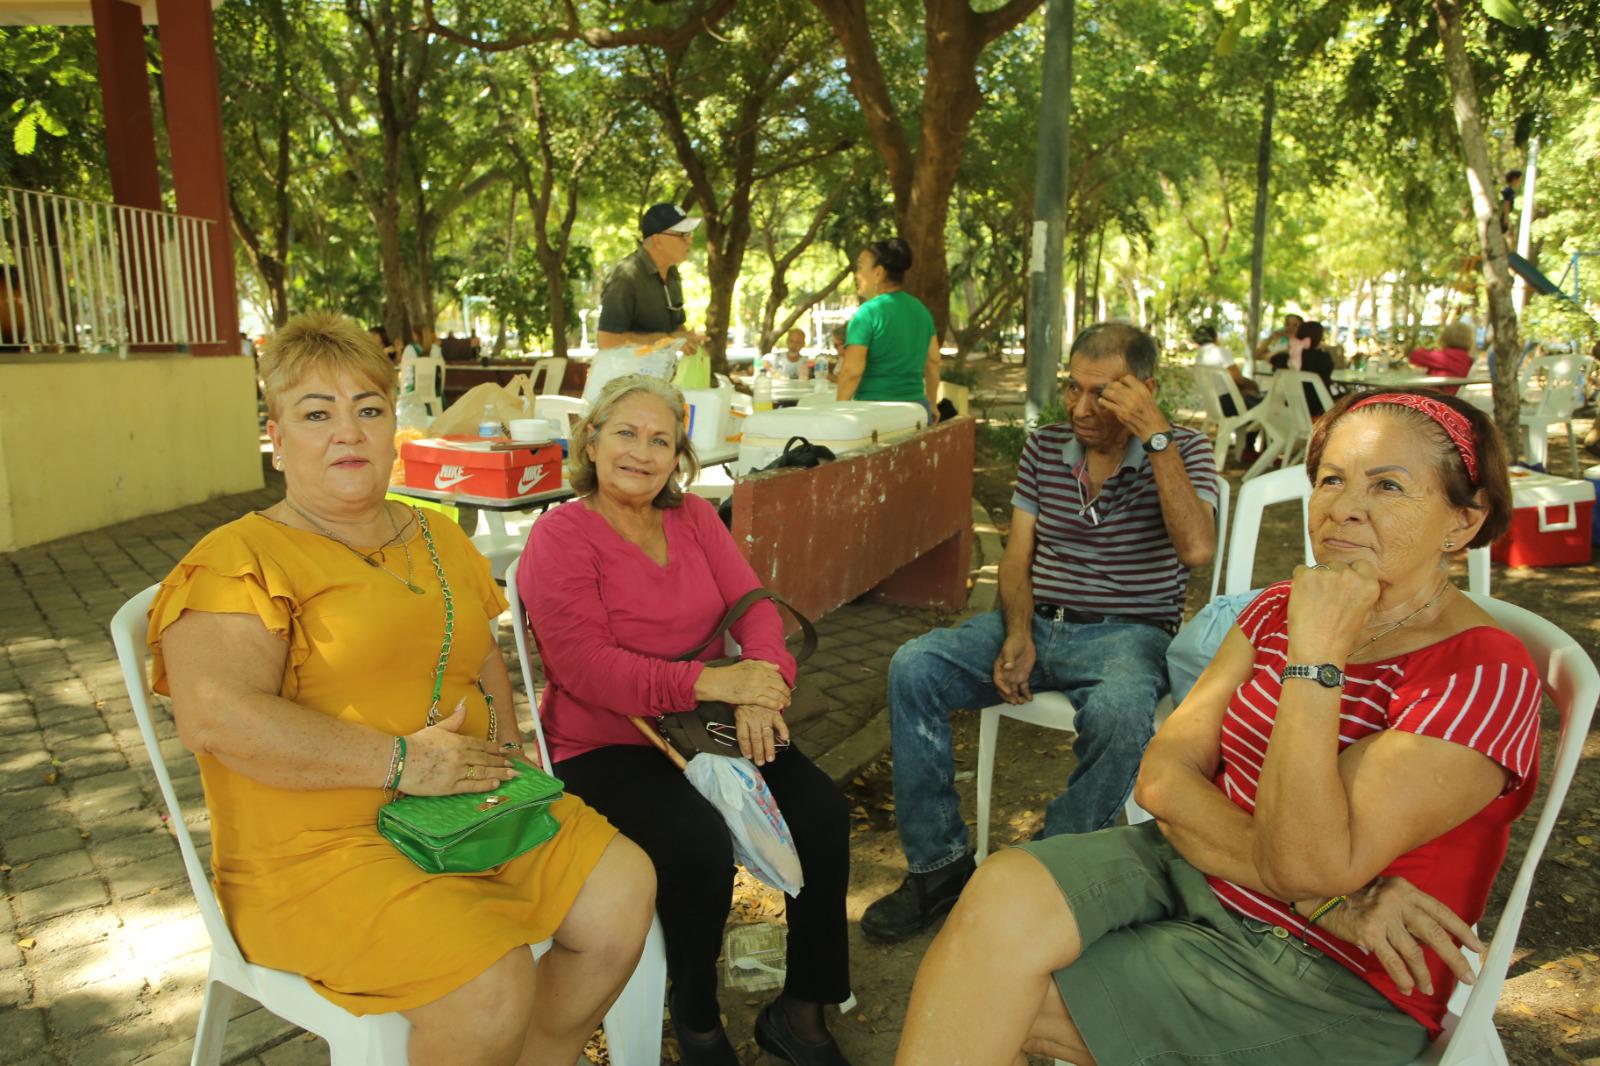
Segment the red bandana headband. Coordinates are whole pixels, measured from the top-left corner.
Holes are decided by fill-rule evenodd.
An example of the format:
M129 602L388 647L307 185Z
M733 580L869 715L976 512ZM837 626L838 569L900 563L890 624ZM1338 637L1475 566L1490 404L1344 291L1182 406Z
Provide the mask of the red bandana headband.
M1362 399L1351 405L1350 412L1372 405L1381 404L1401 406L1420 412L1432 420L1443 429L1457 450L1465 466L1470 482L1475 486L1478 482L1478 464L1471 426L1466 417L1444 403L1432 398L1410 393L1384 393Z

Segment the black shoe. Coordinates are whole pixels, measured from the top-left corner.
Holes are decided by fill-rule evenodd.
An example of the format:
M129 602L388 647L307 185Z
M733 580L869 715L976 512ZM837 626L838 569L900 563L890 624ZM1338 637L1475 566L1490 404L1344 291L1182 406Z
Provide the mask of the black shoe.
M909 873L896 890L872 903L863 914L860 924L865 938L876 943L895 943L906 939L927 929L952 908L975 868L973 857L969 855L955 863L928 873Z
M756 1021L754 1035L757 1044L770 1055L796 1066L851 1066L830 1034L820 1043L805 1042L793 1031L784 1010L775 1000L762 1009Z
M669 993L668 1001L673 1031L677 1039L679 1052L679 1062L685 1066L739 1066L739 1059L720 1023L712 1036L706 1037L696 1036L680 1022L678 1012Z

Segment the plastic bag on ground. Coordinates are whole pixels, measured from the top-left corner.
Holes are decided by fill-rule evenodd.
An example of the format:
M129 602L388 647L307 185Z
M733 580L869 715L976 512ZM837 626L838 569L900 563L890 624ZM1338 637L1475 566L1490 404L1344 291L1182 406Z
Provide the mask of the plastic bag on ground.
M692 785L719 810L728 826L732 838L735 861L744 866L750 874L770 886L791 896L797 895L805 883L792 835L767 785L756 766L748 759L701 753L689 760L685 773Z

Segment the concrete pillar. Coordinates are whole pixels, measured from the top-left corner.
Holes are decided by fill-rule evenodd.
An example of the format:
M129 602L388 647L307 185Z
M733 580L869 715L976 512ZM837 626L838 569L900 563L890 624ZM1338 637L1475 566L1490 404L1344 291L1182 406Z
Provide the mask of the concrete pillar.
M163 65L164 95L177 212L213 220L215 224L209 227L210 267L218 344L193 346L199 354L236 354L238 347L238 319L237 294L229 225L228 197L220 106L220 93L210 0L158 0L157 8Z
M121 0L92 0L99 77L106 131L107 152L115 203L155 210L162 208L147 66L144 30L140 7Z

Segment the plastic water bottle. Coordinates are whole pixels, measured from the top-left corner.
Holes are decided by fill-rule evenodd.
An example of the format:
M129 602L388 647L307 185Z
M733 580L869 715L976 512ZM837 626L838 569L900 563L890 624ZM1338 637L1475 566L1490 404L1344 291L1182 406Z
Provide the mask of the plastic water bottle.
M752 388L752 407L754 412L772 411L773 407L773 388L771 379L764 368L759 371Z
M494 438L503 435L503 428L492 403L486 403L478 427L478 437L483 438Z

